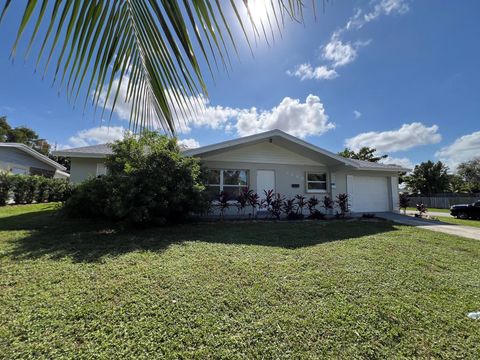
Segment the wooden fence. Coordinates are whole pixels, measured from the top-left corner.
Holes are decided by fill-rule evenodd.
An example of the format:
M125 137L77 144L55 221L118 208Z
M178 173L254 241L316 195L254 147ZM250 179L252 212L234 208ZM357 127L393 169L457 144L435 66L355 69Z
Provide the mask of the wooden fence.
M460 204L470 204L476 201L480 201L480 194L431 194L433 195L415 196L409 196L409 205L415 207L416 203L417 204L423 203L427 208L434 208L447 209L451 207L449 206Z

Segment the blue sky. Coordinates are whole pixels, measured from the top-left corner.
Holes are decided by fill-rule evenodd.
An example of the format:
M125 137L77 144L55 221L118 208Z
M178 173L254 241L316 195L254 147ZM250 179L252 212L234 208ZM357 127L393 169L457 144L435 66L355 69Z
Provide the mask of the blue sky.
M239 59L232 56L232 70L214 72L214 82L206 72L209 100L205 98L206 112L197 118L188 120L190 124L178 134L190 146L204 145L274 128L279 128L321 147L337 152L347 146L357 148L363 145L372 146L389 155L394 162L410 165L429 159L445 161L450 167L480 154L480 24L478 20L480 2L474 0L458 2L448 1L370 0L364 1L334 1L327 4L324 12L319 8L316 21L307 10L305 25L287 22L281 40L278 36L270 47L262 40L254 49L253 58L245 43L241 43ZM15 1L0 28L0 115L6 115L13 126L27 125L59 147L71 147L97 143L119 137L128 125L128 105L120 104L108 128L90 112L82 114L82 106L73 107L56 87L51 87L51 75L42 80L42 71L34 72L35 59L32 55L25 61L22 46L13 64L9 57L16 30L25 1Z

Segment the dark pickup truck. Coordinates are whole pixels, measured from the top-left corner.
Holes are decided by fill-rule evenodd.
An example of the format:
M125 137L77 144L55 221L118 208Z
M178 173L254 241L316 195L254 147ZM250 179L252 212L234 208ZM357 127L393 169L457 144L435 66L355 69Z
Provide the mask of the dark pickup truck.
M476 201L475 203L470 204L466 204L454 205L450 207L450 212L452 216L462 219L480 219L480 201Z

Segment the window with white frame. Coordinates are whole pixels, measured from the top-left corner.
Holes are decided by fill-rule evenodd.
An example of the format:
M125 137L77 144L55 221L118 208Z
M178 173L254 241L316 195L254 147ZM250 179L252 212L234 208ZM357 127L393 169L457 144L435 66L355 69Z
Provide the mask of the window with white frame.
M217 200L219 195L222 191L226 193L229 200L236 200L243 190L248 188L248 170L237 170L209 169L207 172L207 178L206 185L210 200Z
M306 175L306 192L313 193L323 193L327 191L327 174L323 172L307 172Z
M15 175L15 174L26 175L28 174L28 168L19 166L12 166L10 170L11 173Z
M97 163L96 174L96 176L106 175L107 171L107 169L104 163Z

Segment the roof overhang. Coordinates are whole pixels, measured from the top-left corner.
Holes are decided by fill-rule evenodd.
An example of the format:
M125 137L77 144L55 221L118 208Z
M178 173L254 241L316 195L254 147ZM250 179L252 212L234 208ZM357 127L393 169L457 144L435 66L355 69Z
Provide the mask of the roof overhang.
M18 149L47 164L61 171L65 171L66 169L65 167L44 155L24 144L20 143L0 143L0 147L10 148L14 148Z
M224 151L248 145L252 145L260 142L267 141L273 142L281 146L300 149L302 152L317 156L320 155L324 160L327 159L327 165L332 166L342 165L356 170L387 171L401 172L411 170L399 166L379 164L346 158L314 145L296 137L288 134L280 130L276 129L262 133L222 142L206 146L193 149L185 150L184 155L189 156L204 157Z

